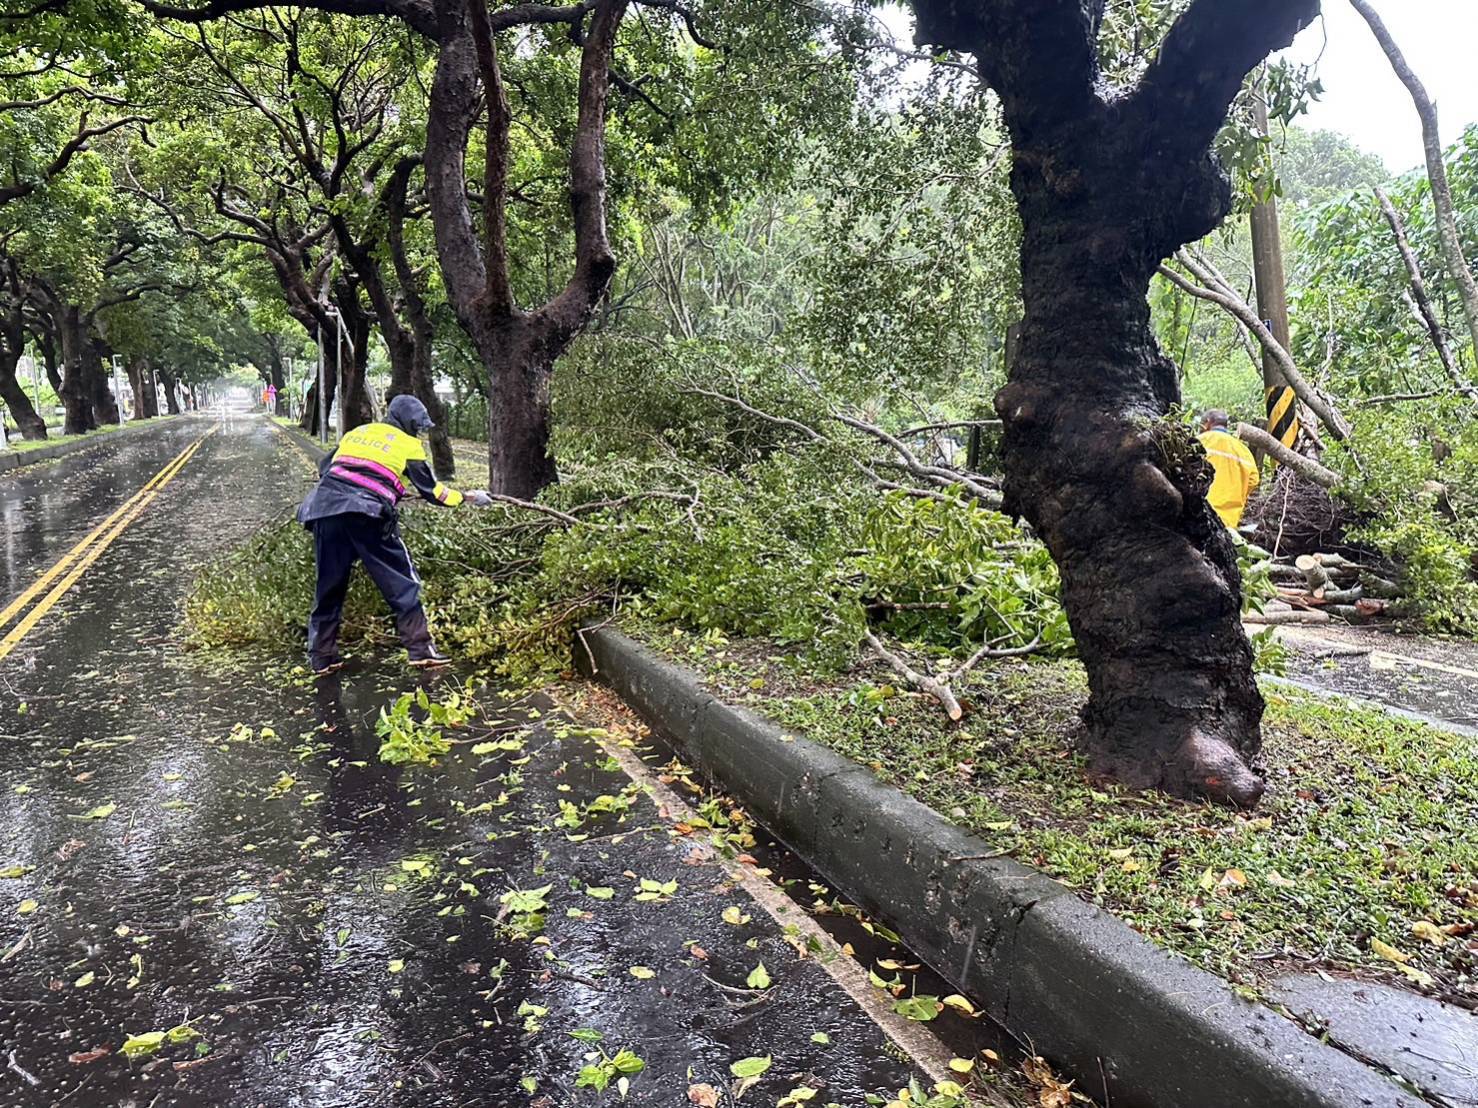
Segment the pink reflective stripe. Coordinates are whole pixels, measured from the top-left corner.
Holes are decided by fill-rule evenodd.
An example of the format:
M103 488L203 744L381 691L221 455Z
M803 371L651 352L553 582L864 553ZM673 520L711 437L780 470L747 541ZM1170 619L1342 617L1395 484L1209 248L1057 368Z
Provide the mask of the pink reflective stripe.
M365 474L356 473L351 470L341 469L336 465L330 474L339 479L356 485L374 493L382 498L389 498L393 504L398 498L390 496L390 492L383 483Z
M398 495L403 497L406 492L403 484L394 471L378 463L365 459L348 457L335 459L334 468L344 467L381 477L392 486Z

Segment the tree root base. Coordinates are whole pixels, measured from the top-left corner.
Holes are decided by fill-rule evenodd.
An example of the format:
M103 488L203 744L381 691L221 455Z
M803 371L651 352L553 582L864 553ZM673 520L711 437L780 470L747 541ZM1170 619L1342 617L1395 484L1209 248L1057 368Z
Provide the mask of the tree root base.
M1138 790L1156 789L1184 800L1207 800L1232 807L1250 809L1256 806L1266 790L1266 781L1244 759L1235 746L1198 728L1176 747L1166 749L1157 756L1147 756L1141 743L1132 747L1087 735L1078 745L1088 758L1090 776Z

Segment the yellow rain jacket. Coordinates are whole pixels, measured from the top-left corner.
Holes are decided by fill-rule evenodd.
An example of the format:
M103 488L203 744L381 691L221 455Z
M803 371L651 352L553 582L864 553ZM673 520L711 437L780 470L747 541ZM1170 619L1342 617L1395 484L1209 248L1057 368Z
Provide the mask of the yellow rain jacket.
M1260 485L1260 476L1256 462L1251 451L1240 439L1223 429L1215 429L1201 434L1200 438L1216 475L1207 498L1228 529L1236 529L1241 521L1251 494Z

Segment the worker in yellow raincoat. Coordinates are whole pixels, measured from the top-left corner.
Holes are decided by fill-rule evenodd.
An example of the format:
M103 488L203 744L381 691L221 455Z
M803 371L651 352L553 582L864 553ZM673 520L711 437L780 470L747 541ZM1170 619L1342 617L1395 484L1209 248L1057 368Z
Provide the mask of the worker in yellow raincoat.
M1201 440L1216 475L1207 497L1211 506L1229 529L1235 530L1239 525L1251 495L1261 482L1258 467L1251 450L1237 437L1228 430L1229 418L1227 412L1213 409L1203 413Z

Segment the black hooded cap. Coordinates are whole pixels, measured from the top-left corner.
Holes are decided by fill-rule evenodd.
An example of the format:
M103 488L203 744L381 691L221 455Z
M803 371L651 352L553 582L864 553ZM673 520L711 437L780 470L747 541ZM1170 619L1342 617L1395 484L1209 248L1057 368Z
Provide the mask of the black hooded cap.
M419 436L422 432L432 429L434 425L424 404L412 395L404 394L394 397L389 404L387 418L390 423L406 433Z

